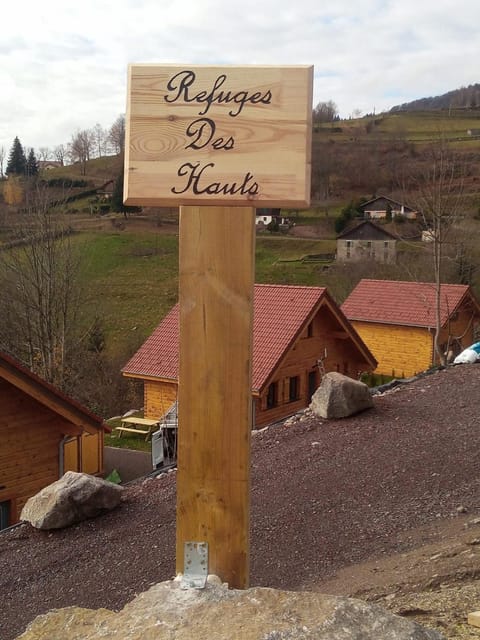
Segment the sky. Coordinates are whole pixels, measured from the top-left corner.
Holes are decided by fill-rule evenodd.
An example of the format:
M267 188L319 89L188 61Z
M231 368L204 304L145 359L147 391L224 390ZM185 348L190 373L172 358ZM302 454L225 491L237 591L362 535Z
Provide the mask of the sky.
M393 106L419 98L438 95L480 81L480 2L476 0L266 0L180 0L15 0L2 4L0 47L0 146L8 153L17 135L25 148L53 147L69 142L76 131L93 128L97 123L108 129L119 115L125 112L127 67L131 63L314 65L314 106L321 101L334 100L342 117L348 117L359 110L363 114L388 110Z

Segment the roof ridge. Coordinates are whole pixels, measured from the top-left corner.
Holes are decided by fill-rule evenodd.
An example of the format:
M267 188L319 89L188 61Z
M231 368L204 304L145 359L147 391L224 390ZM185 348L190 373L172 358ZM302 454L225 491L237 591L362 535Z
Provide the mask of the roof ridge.
M436 282L424 282L400 280L370 279L372 278L362 278L359 282L391 283L399 284L418 285L434 285L435 287ZM456 287L466 289L470 288L470 285L455 283L441 283L440 287Z
M308 285L286 284L279 284L271 283L273 284L265 283L254 283L254 287L258 288L262 287L263 288L283 288L294 289L292 288L299 289L307 289L312 290L325 289L326 287L315 285Z
M66 403L92 421L96 422L100 425L104 425L104 419L96 414L79 401L64 392L57 386L49 382L33 371L17 358L11 355L4 350L0 350L0 367L4 365L9 368L14 370L17 375L23 376L40 387L46 392L51 394L57 398L61 402Z

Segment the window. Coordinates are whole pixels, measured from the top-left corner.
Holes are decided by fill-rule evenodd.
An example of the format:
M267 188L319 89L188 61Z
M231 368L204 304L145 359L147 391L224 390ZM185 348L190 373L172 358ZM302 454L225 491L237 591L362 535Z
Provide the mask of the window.
M269 385L267 395L267 409L271 409L277 406L278 402L278 382L274 382Z
M351 256L351 250L352 242L347 240L346 243L346 254L347 258L350 258Z
M318 385L318 375L317 370L313 370L308 373L308 396L310 400L317 389Z
M10 501L4 501L0 503L0 530L7 528L9 526L10 518Z
M293 402L299 399L300 395L300 383L299 376L289 377L289 402Z
M313 337L313 322L310 322L307 328L307 336L308 338Z

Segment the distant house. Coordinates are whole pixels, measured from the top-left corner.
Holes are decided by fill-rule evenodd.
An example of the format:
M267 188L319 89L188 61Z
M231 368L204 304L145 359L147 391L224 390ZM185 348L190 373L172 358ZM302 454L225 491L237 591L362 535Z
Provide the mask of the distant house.
M256 228L260 230L267 228L269 224L273 222L281 226L291 227L291 222L289 218L280 215L282 210L279 208L260 208L256 210Z
M115 184L113 178L102 185L102 186L98 188L96 192L99 197L104 200L107 201L111 199L113 194Z
M355 262L369 259L384 263L396 263L396 250L397 238L392 234L369 220L364 220L352 227L348 228L337 237L337 261L342 262Z
M342 305L342 310L374 355L378 362L377 373L407 377L428 369L436 359L434 355L435 307L435 289L433 283L402 282L362 279ZM480 324L480 305L468 285L442 284L441 289L441 329L440 342L443 352L453 357L476 340Z
M256 226L266 226L272 221L280 218L281 208L257 208L256 211Z
M397 216L401 216L413 220L417 218L418 212L403 204L384 196L380 196L362 204L359 208L365 218L370 219L386 219L390 213L393 220Z
M64 165L62 163L58 161L47 160L45 161L38 161L38 164L39 170L49 170L61 167Z
M59 478L68 470L79 471L96 475L103 475L103 460L104 430L110 430L102 420L21 365L5 353L0 352L0 402L2 409L0 416L0 530L18 522L21 510L28 498Z
M255 423L257 427L279 420L308 406L324 371L338 371L355 378L363 371L373 371L377 363L325 288L275 285L255 285L252 392L255 408ZM144 410L146 418L159 419L177 398L179 338L178 334L179 308L177 304L158 326L153 333L123 369L124 376L142 379L144 383Z

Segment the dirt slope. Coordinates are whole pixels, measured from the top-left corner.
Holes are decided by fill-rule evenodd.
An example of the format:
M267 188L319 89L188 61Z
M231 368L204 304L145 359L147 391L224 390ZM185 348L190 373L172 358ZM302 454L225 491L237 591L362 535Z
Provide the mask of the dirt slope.
M306 416L290 425L277 425L255 435L252 443L251 584L292 589L316 589L377 600L395 610L442 629L452 638L480 637L478 632L463 625L467 611L480 608L480 591L476 578L480 570L479 441L480 365L463 365L432 374L375 399L375 408L353 418L327 422ZM19 633L33 617L48 609L72 605L118 608L153 583L170 578L174 572L175 472L157 479L137 483L126 488L122 507L105 516L62 531L40 532L25 525L0 535L0 592L3 604L0 620L0 639L9 640ZM437 600L423 600L424 594Z

